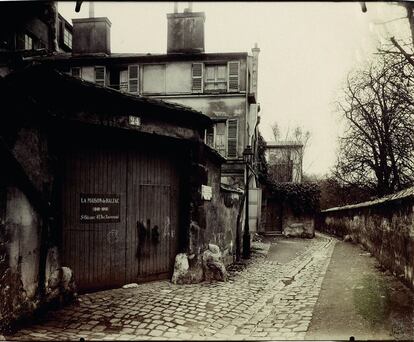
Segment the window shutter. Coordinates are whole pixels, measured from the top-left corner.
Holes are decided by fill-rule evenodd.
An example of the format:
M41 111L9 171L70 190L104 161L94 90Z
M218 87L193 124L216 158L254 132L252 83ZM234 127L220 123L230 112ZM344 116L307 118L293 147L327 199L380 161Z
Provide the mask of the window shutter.
M138 93L139 75L139 66L137 65L129 65L128 68L128 92L131 93Z
M227 156L230 157L237 157L237 146L238 126L238 120L233 120L233 119L227 121L228 130L227 131Z
M95 83L102 86L105 86L105 67L103 66L95 66Z
M72 67L71 70L71 75L74 77L81 78L81 68L79 67Z
M23 33L17 33L16 36L16 50L23 50L25 47L25 34Z
M192 66L192 92L195 93L202 93L203 91L203 63L193 63Z
M233 62L228 62L228 92L239 92L239 77L240 63L239 61Z

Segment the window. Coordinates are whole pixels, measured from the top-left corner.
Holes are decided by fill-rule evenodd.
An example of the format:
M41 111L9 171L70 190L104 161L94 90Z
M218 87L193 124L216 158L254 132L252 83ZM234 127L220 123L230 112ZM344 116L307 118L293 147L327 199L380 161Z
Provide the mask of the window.
M233 62L228 62L228 92L239 92L239 80L240 66L240 62L238 61L231 61Z
M95 83L102 86L105 86L105 76L106 78L105 67L103 66L95 66Z
M144 65L143 68L142 92L145 94L165 94L166 90L166 64L152 64L150 65Z
M210 127L206 130L205 139L205 143L210 146L214 148L224 157L226 156L226 122L217 122L214 126Z
M24 49L27 50L32 50L33 48L33 41L31 37L26 34L24 34Z
M195 63L193 64L192 65L192 92L195 93L202 93L203 91L203 63Z
M218 122L215 126L215 147L218 152L224 157L226 154L226 122Z
M204 87L205 91L226 91L227 87L227 67L224 63L223 65L206 65L205 68Z
M128 92L133 93L138 93L139 75L139 66L137 65L129 65L128 68Z
M72 48L72 33L65 27L63 31L63 40L64 44L70 48Z
M214 126L210 126L212 127L207 128L205 134L205 143L209 146L214 148Z
M72 67L71 70L71 75L74 77L81 78L81 68L79 67Z
M236 119L232 119L227 121L227 157L233 158L237 157L237 152L238 124L238 120Z

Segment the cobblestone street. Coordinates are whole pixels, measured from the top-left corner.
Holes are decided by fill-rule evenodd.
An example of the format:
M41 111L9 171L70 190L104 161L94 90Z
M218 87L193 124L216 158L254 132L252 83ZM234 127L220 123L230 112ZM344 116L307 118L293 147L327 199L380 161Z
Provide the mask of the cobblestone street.
M304 339L319 292L320 287L336 240L318 235L315 239L301 241L302 245L301 252L286 263L282 264L266 257L270 243L255 244L256 252L244 270L230 269L230 280L225 283L205 283L193 285L174 285L167 281L154 282L141 285L137 288L105 291L80 296L78 303L57 311L49 312L42 322L30 326L7 338L15 340L30 339L38 340L51 339L55 340L80 338L109 340L162 339Z
M37 323L22 329L14 335L6 336L6 340L78 340L82 337L88 340L146 340L150 339L161 340L170 339L221 340L225 339L242 340L302 340L306 338L321 288L333 251L339 240L319 234L313 239L290 239L276 238L270 243L255 243L254 248L254 256L247 264L246 268L234 267L230 269L230 280L226 282L204 283L193 285L174 285L167 281L160 281L140 285L136 288L108 290L80 296L78 303L57 311L50 312Z

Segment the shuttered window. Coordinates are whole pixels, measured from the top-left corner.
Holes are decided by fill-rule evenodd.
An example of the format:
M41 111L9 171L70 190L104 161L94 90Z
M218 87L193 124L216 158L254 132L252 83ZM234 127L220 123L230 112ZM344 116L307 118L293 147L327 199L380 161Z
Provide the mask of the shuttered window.
M33 48L33 39L29 36L26 34L24 36L24 49L27 50L32 50Z
M128 92L131 93L138 93L139 75L139 66L137 65L129 65L128 68Z
M237 157L237 147L238 127L238 120L232 119L227 121L227 157L228 157L232 158Z
M226 156L226 138L225 140L226 134L226 123L224 122L218 122L215 127L215 147L218 152L224 157Z
M202 93L203 91L203 63L193 63L192 66L192 92L195 93Z
M72 67L71 70L71 75L74 77L81 78L81 68L79 67Z
M240 67L240 63L239 61L233 62L235 61L231 62L228 62L228 92L239 92L239 79Z
M102 86L105 86L105 67L103 66L95 66L95 83Z
M207 128L205 134L205 143L211 147L214 147L214 126Z

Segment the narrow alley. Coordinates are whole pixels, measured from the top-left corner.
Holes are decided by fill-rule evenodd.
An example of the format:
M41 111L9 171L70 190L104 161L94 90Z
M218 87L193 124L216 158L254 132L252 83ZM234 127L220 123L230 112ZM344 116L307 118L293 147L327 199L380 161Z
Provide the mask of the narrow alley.
M253 258L244 266L235 264L229 269L230 281L184 285L174 285L167 281L159 281L139 285L135 288L123 288L81 295L77 303L57 311L51 311L34 323L23 328L14 335L4 336L8 340L77 340L82 337L88 340L137 340L141 339L220 340L274 340L333 339L366 338L387 339L413 339L413 294L397 280L378 269L375 259L359 247L318 233L314 239L287 239L282 237L268 238L262 242L255 242L253 246ZM401 298L411 298L411 302L400 303Z

